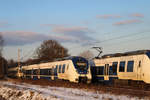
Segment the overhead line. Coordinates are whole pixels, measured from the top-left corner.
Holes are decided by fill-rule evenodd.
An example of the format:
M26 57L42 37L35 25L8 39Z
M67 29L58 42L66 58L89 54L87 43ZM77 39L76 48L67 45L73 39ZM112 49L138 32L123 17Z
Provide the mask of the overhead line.
M131 34L119 36L117 37L115 37L108 39L98 42L94 42L94 45L96 43L100 43L109 41L114 40L125 38L132 36L133 36L145 33L146 32L150 32L150 31L145 31L143 32L139 32Z
M133 40L136 41L144 39L146 39L150 38L150 36L146 37L145 37L134 39L131 40L131 39L127 41L133 41ZM124 41L117 43L119 42L116 43L112 43L114 44L118 44L126 42L126 41ZM112 45L110 44L108 45L106 45L106 47Z
M22 60L30 54L30 52L34 49L32 49L26 53L27 54L20 58L22 59L19 60Z
M103 43L103 42L112 41L112 40L122 39L123 38L131 37L131 36L139 35L139 34L143 34L143 33L150 32L150 30L147 31L143 31L143 32L137 32L132 34L122 35L123 36L113 37L114 38L107 39L99 42L92 42L92 43L89 43L87 44L87 47L88 45L93 45L98 43ZM75 46L75 47L82 48L78 46ZM71 48L74 48L74 47L71 47ZM82 46L83 47L83 46Z

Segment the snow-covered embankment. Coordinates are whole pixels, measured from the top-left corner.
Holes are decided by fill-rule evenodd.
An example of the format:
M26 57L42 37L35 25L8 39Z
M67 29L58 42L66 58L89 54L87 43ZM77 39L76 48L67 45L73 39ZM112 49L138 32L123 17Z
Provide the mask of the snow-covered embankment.
M58 87L40 86L36 85L32 85L23 83L24 84L13 83L5 81L0 81L0 96L1 96L7 100L132 100L138 100L138 98L125 96L118 96L110 94L106 94L99 92L91 92L84 90L68 88Z

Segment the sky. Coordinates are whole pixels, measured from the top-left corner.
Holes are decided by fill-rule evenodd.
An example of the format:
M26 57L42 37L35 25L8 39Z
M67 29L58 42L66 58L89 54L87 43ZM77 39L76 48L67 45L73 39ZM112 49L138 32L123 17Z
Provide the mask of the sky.
M35 51L40 45L44 40L54 39L58 41L58 42L69 50L69 54L74 55L78 55L82 52L89 50L97 56L97 51L91 48L97 46L103 48L103 54L132 51L146 49L150 49L149 42L150 44L150 12L149 14L150 8L150 0L0 0L0 34L3 36L5 43L3 51L3 56L7 59L12 59L17 60L17 52L19 48L21 51L20 53L22 61L33 57Z

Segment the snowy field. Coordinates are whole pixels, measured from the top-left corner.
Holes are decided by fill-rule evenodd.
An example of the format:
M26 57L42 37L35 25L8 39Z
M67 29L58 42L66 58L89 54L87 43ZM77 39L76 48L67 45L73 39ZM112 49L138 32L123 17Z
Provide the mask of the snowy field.
M0 81L0 96L5 99L8 100L138 100L140 99L136 97L122 96L124 95L119 96L110 94L105 94L101 92L91 92L84 90L70 88L56 87L43 86L33 85L23 83L21 84L17 83L13 83L5 81ZM147 98L142 98L145 99L150 100Z

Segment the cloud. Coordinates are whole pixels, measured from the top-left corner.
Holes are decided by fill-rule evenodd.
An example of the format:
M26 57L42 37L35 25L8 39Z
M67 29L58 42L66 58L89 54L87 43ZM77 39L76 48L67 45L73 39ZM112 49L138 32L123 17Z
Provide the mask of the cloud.
M89 25L92 23L89 21L83 21L82 24Z
M90 36L88 35L95 33L95 32L86 27L79 27L81 26L71 27L72 26L66 27L65 25L49 24L43 24L43 26L51 26L51 32L45 34L36 32L26 31L6 31L0 32L0 33L3 37L5 42L5 45L9 46L13 46L22 45L30 44L43 41L43 40L47 40L51 39L56 40L61 43L77 43L83 45L90 44L88 43L96 42L97 40Z
M114 23L113 25L120 25L133 24L143 22L140 20L135 19L131 20L126 20Z
M38 34L34 32L19 31L4 31L6 32L1 32L1 33L4 38L5 44L8 45L23 45L36 42L37 41L41 41L43 39L48 38L46 36Z
M69 33L82 32L88 31L88 28L84 27L70 27L58 26L59 27L55 27L51 30L54 32L59 33Z
M0 33L3 37L4 38L5 44L10 46L11 44L11 46L20 45L30 44L41 41L51 39L53 39L61 41L65 41L70 40L66 37L60 36L53 36L49 35L41 34L34 32L20 31L7 31L3 32L0 32Z
M0 27L6 27L10 25L6 22L0 22Z
M107 15L97 15L96 18L98 18L109 19L114 18L121 18L123 16L117 15L113 15L109 14Z
M86 27L78 27L80 26L74 27L70 27L60 26L56 26L58 27L53 27L52 30L52 32L63 35L71 39L69 42L74 42L82 44L85 44L93 41L97 41L95 39L89 36L89 34L91 34L95 33L95 32Z
M70 43L79 43L83 45L83 44L86 45L84 44L91 42L89 41L94 41L95 43L94 39L88 36L87 35L88 32L91 32L87 29L89 28L79 27L60 27L60 25L58 29L58 25L56 29L56 27L54 28L53 26L53 32L55 32L55 34L40 34L36 32L22 31L8 31L0 32L0 33L3 37L5 42L5 45L9 46L13 46L22 45L30 44L43 41L43 40L47 40L52 39L57 40L57 41L65 43L65 42Z
M134 13L129 16L136 17L143 18L145 16L143 14L139 13Z
M39 26L48 27L59 27L64 25L56 24L42 24Z

